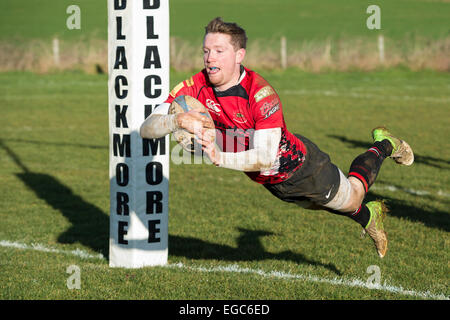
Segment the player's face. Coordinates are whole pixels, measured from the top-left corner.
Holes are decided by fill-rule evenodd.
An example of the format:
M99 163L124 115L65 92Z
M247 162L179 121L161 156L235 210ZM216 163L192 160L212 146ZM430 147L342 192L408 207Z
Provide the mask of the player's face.
M204 37L203 50L203 57L204 63L210 82L217 88L222 91L227 89L237 84L240 76L240 65L245 55L245 49L236 50L231 43L231 36L226 34L218 33L209 33Z

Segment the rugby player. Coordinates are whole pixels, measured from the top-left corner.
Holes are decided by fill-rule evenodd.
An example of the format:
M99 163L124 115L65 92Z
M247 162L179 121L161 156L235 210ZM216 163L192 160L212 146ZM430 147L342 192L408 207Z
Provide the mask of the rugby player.
M259 74L243 66L247 39L245 31L235 23L224 22L221 18L215 18L206 26L203 47L204 69L174 87L166 101L157 107L141 126L140 133L143 138L159 138L181 128L195 134L204 151L216 166L243 171L249 178L262 185L281 200L295 203L307 209L322 209L351 218L362 226L363 234L368 233L373 240L378 254L381 258L386 254L388 241L383 222L388 210L382 201L372 201L364 204L363 200L370 187L374 182L385 158L390 157L400 164L411 165L415 159L412 150L406 142L394 136L385 127L377 127L372 132L374 143L368 150L354 159L347 176L335 165L330 161L330 157L304 136L291 133L286 127L283 115L282 104L274 88ZM169 105L179 95L190 95L203 103L208 110L212 120L196 111L192 110L186 113L168 114ZM219 132L218 139L213 139L207 134L212 128Z

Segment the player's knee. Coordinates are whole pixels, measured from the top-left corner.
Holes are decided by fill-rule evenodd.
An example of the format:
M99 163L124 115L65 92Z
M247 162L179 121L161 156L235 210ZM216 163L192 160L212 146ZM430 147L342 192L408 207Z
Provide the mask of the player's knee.
M362 202L360 198L354 197L356 198L351 198L347 206L347 207L342 210L344 212L355 212L361 206Z
M351 186L351 190L350 195L346 204L343 206L342 211L349 212L353 212L357 210L361 205L364 198L365 194L364 190L360 186L350 179L349 180Z

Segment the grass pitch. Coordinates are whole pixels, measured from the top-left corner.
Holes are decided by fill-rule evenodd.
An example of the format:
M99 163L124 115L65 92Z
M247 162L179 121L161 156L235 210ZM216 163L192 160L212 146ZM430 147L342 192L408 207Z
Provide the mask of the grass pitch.
M280 1L258 0L230 0L223 2L204 0L170 0L171 35L197 43L201 43L203 27L216 16L221 16L227 21L236 21L247 30L250 41L258 40L278 39L283 36L295 41L343 38L374 37L380 32L389 38L397 40L415 36L434 39L448 36L448 25L450 5L446 0L380 0L375 3L381 8L381 30L369 30L366 26L366 20L371 15L365 12L374 1L349 0L343 1L323 0L319 1L309 0L284 0ZM56 36L66 39L78 40L93 37L107 39L107 0L77 0L76 2L69 0L2 0L0 7L0 39L50 39ZM79 6L81 14L81 30L70 30L65 26L70 13L65 12L69 6L75 4Z
M352 159L371 145L370 130L381 123L410 143L416 154L416 163L411 167L400 167L389 159L384 163L377 181L368 195L368 199L385 198L391 209L386 222L390 240L388 253L384 259L378 259L370 239L359 239L360 227L350 219L321 211L312 212L281 202L241 173L205 165L171 165L169 237L169 266L132 270L108 268L109 206L107 76L70 73L43 75L27 73L0 73L0 162L1 223L0 228L0 299L422 299L440 299L449 297L450 163L449 127L450 79L448 73L418 72L396 69L369 73L336 73L310 74L292 70L281 72L262 72L281 95L286 122L290 131L303 134L317 143L343 171L347 171ZM81 289L69 289L67 267L78 265L81 273ZM370 266L378 266L380 273L380 287L370 287L367 283L372 274L367 272ZM186 78L188 74L174 73L171 78L172 85Z

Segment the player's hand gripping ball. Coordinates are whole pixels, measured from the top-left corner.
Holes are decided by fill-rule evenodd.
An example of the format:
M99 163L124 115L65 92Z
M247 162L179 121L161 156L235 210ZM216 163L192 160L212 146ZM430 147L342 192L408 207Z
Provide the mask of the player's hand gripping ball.
M181 95L176 98L171 104L169 108L169 114L186 113L192 110L198 111L201 115L207 117L210 122L209 126L213 128L213 122L211 117L209 113L203 104L192 96L185 95ZM202 150L202 146L197 143L196 140L195 134L188 131L184 129L178 129L172 133L178 143L187 151L197 154L201 154ZM214 135L213 139L215 139L215 130L210 128L210 134Z

